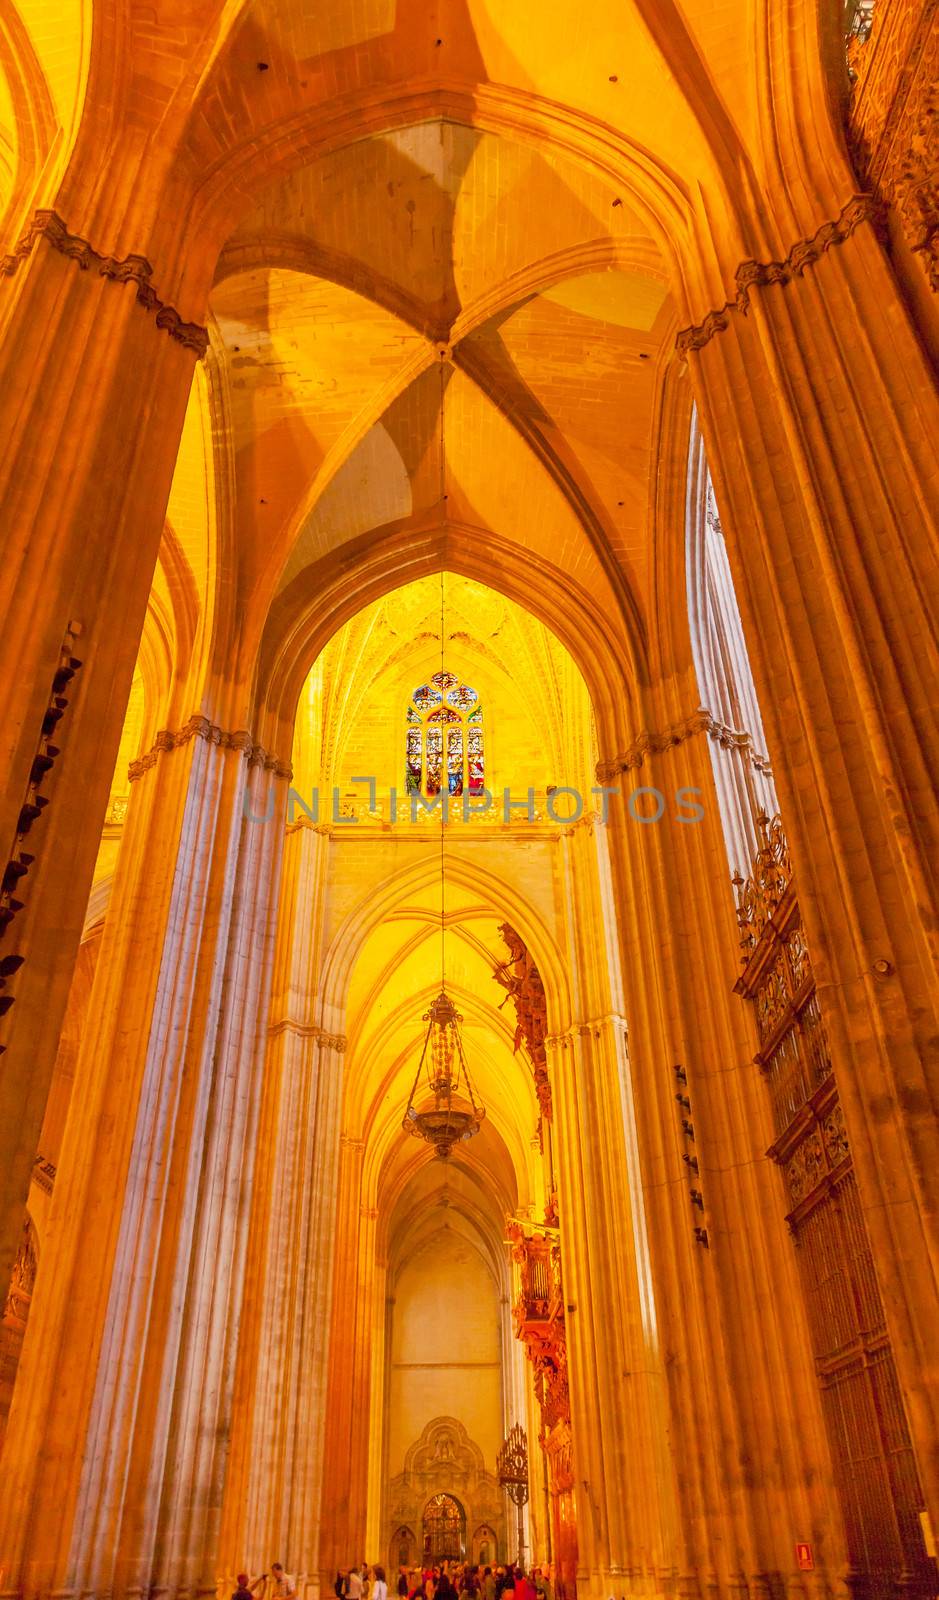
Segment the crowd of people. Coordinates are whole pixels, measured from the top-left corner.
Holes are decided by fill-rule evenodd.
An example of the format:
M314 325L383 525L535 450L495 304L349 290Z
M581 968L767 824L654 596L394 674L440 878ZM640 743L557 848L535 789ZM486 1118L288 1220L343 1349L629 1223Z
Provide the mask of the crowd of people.
M555 1600L554 1572L551 1566L537 1565L526 1571L520 1566L506 1565L491 1566L444 1560L440 1563L423 1567L400 1567L396 1583L397 1600L475 1600L550 1600ZM336 1600L388 1600L389 1588L384 1567L361 1563L337 1574L335 1586Z
M555 1575L553 1566L539 1564L528 1571L512 1564L494 1566L445 1561L424 1567L399 1567L394 1600L472 1600L555 1600ZM389 1588L384 1567L362 1563L338 1573L334 1584L336 1600L389 1600ZM259 1600L259 1590L263 1600L297 1600L296 1589L280 1563L273 1563L270 1572L251 1580L248 1574L239 1574L232 1600Z

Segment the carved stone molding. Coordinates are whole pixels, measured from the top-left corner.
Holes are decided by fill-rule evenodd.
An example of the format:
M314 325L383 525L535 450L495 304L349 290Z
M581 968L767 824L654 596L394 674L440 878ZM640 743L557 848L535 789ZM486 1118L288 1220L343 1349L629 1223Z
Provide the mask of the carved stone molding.
M289 763L284 763L255 743L250 733L245 730L226 732L199 715L195 715L179 730L160 730L157 734L153 746L141 757L129 764L128 779L132 782L137 780L155 765L161 753L170 752L186 744L195 737L224 749L238 751L245 755L249 766L260 766L289 781L292 777L292 768Z
M726 330L731 313L747 314L752 289L773 284L785 285L818 260L833 246L845 242L863 222L870 222L884 239L885 207L873 194L856 194L849 199L836 219L822 224L811 237L795 242L783 261L760 262L753 260L742 261L735 273L736 296L719 309L710 311L700 324L683 329L676 336L675 349L681 355L703 348L716 333Z
M611 1012L594 1019L573 1023L564 1031L546 1036L544 1041L545 1048L549 1050L563 1049L578 1038L597 1036L604 1028L609 1026L622 1028L624 1035L628 1034L628 1024L626 1018L619 1013Z
M750 733L731 728L717 719L706 708L700 707L691 715L659 732L643 731L624 753L609 760L598 762L595 769L598 782L605 783L624 772L639 768L647 756L660 754L704 732L726 749L737 749L747 753L754 767L763 774L771 774L771 768L768 758L755 750Z
M24 1222L19 1248L14 1262L9 1289L3 1310L3 1320L13 1319L24 1323L27 1317L37 1271L37 1257L34 1228L28 1217Z
M274 1037L287 1032L297 1037L311 1040L323 1047L344 1053L347 1047L347 1040L346 1036L329 1033L316 1025L299 1023L287 1017L270 1025L269 1036Z
M921 257L932 292L939 292L939 89L939 0L893 0L875 6L868 39L854 47L851 56L853 84L847 124L848 141L858 171L864 182L894 209L910 250Z
M56 1165L49 1161L40 1153L35 1158L32 1171L32 1181L47 1194L51 1196L57 1172Z
M137 301L146 311L155 313L156 327L201 358L205 356L209 341L207 329L196 323L184 321L176 309L162 301L151 282L153 268L145 257L133 254L121 259L99 253L81 236L71 233L64 221L53 210L38 210L12 252L0 258L0 275L11 276L22 261L29 257L37 240L44 239L55 250L76 262L82 271L91 270L119 284L133 282Z

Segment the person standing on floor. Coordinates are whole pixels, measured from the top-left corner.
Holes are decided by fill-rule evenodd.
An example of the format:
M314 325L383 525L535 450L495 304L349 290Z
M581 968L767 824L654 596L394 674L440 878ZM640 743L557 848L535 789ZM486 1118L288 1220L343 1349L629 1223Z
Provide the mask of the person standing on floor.
M252 1600L257 1588L266 1581L268 1574L264 1573L251 1583L248 1574L239 1573L236 1580L237 1586L232 1596L232 1600Z
M273 1562L271 1566L271 1578L268 1596L268 1600L297 1600L296 1590L292 1580L286 1574L283 1565L279 1562Z

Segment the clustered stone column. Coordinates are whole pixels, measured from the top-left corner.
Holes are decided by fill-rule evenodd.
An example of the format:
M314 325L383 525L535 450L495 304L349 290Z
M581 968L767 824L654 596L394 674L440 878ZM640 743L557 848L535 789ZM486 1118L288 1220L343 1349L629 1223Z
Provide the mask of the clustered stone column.
M751 1021L733 992L737 924L708 747L709 719L676 715L675 685L651 709L672 733L645 737L619 761L604 763L603 780L611 783L618 768L622 793L653 786L669 798L668 813L655 823L635 820L652 813L648 797L611 808L610 852L619 916L630 1032L630 1070L655 1300L656 1346L667 1378L669 1443L679 1514L674 1529L678 1592L694 1598L715 1591L760 1593L780 1583L795 1593L840 1591L846 1562L795 1260L785 1226L780 1174L764 1156L772 1137L762 1084L751 1060L756 1046ZM676 821L670 799L680 787L694 791L704 811L699 820ZM804 1574L796 1570L795 1543L801 1539L814 1545L816 1569Z
M53 765L41 787L50 804L30 830L27 852L34 858L15 895L22 907L6 930L3 952L25 958L9 989L15 999L0 1028L6 1052L0 1086L0 1281L6 1281L15 1252L44 1110L165 514L195 359L206 348L207 334L161 302L152 284L152 269L141 255L117 259L92 247L50 212L40 212L20 248L0 263L0 426L5 444L0 469L0 524L9 534L0 574L0 636L4 667L0 677L0 717L4 731L4 782L0 796L0 830L5 862L11 853L62 645L70 629L82 668L64 692L69 702Z
M939 859L935 799L939 784L939 719L934 688L939 674L936 438L939 434L939 393L878 237L878 211L870 197L858 197L777 263L746 262L737 270L737 302L679 336L691 368L797 878L801 905L833 1058L838 1062L844 1115L932 1523L939 1527L939 1401L935 1209L930 1194L939 1155L936 1117L939 1020L935 862Z
M675 1488L665 1452L665 1395L651 1291L642 1178L639 1167L620 975L616 968L615 937L607 948L586 948L576 930L604 928L609 906L604 831L588 820L569 829L563 841L571 902L568 921L575 1021L562 1036L550 1038L567 1335L578 1510L578 1581L598 1597L626 1583L632 1593L661 1593L667 1582Z
M319 1518L324 1470L324 1429L334 1257L345 1039L310 1021L311 986L319 969L328 833L300 824L288 829L260 1132L260 1147L265 1153L257 1168L244 1314L246 1331L240 1346L233 1438L218 1567L233 1578L242 1565L263 1571L273 1548L290 1552L299 1593L316 1594L319 1587Z
M199 717L177 736L164 738L138 768L82 1046L48 1229L57 1268L39 1283L9 1424L0 1525L0 1582L5 1592L71 1590L92 1594L143 1591L162 1583L172 1592L214 1593L221 1504L240 1331L250 1194L256 1147L282 826L251 824L245 812L264 817L270 786L281 792L271 816L282 819L286 773L244 734L226 735Z

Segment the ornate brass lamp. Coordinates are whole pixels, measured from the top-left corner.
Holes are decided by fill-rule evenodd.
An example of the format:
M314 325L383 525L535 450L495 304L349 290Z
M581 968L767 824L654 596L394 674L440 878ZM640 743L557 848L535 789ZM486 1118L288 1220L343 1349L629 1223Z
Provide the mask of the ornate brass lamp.
M443 988L422 1020L428 1024L417 1072L402 1125L405 1131L430 1143L437 1158L447 1159L456 1143L470 1139L479 1132L486 1111L476 1101L467 1069L460 1030L462 1019ZM421 1088L422 1074L426 1077L423 1092Z
M406 1132L429 1143L438 1158L446 1161L456 1143L470 1139L479 1132L486 1111L475 1099L466 1063L460 1028L463 1019L446 993L445 980L445 834L446 802L441 800L440 864L440 931L441 991L422 1018L428 1027L402 1126ZM441 674L444 670L444 575L441 571L440 631L441 651ZM421 1090L422 1072L426 1081Z
M520 1424L516 1423L509 1432L499 1452L497 1459L498 1480L507 1491L518 1512L518 1565L524 1568L524 1524L523 1509L529 1498L529 1478L527 1434Z

